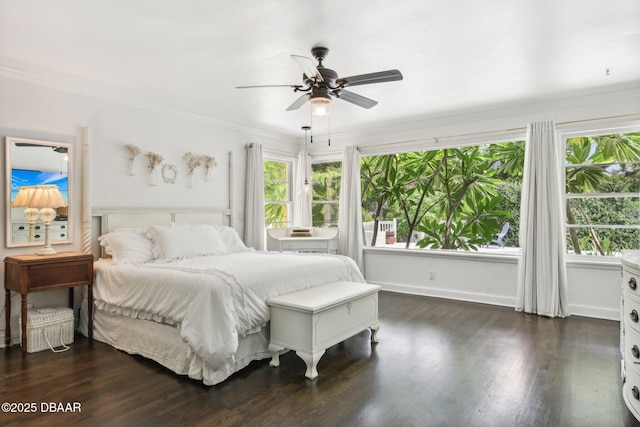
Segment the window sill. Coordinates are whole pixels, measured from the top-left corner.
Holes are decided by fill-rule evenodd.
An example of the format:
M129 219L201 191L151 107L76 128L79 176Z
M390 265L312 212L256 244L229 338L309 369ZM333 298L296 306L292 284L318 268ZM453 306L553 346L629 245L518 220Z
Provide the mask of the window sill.
M520 258L520 248L508 248L502 249L498 248L492 249L482 249L478 252L466 251L444 250L436 250L415 248L383 247L376 247L364 246L364 253L383 253L386 255L425 257L439 257L464 260L479 261L485 261L509 263L517 263Z
M407 248L389 245L385 247L377 247L365 246L363 249L365 253L401 256L428 257L432 258L437 257L484 262L518 263L521 257L521 252L520 248L488 249L484 248L477 252L469 251L439 250L435 250L415 248ZM621 259L616 257L580 257L567 255L565 259L566 266L572 268L589 268L613 270L619 269L621 265Z

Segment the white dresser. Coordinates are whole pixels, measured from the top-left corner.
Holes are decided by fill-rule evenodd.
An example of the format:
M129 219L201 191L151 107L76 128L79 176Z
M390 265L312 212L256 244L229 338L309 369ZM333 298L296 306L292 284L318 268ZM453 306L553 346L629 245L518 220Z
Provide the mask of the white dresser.
M623 397L627 406L636 418L640 420L640 305L640 251L625 251L622 258L622 286L621 339L623 390Z
M28 243L29 241L30 224L26 221L12 221L12 239L14 243ZM67 240L69 235L68 230L68 221L52 221L49 228L51 241ZM45 224L41 221L36 221L33 227L33 241L38 242L44 242L45 238Z

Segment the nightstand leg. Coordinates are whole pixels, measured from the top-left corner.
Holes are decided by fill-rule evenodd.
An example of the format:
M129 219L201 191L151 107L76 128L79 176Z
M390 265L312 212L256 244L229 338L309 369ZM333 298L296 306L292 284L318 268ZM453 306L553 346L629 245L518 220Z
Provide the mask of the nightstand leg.
M27 294L22 294L21 313L21 348L22 356L27 356Z
M8 288L5 291L5 322L6 320L5 327L5 343L7 350L11 344L11 327L10 323L11 315L11 292Z

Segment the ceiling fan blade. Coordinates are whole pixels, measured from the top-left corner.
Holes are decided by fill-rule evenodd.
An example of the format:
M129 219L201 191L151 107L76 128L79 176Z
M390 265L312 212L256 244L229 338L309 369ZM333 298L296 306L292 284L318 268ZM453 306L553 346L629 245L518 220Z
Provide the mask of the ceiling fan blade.
M295 110L299 108L306 103L309 98L309 94L307 93L308 94L304 94L300 97L292 104L286 109L286 111L290 111Z
M297 88L301 88L304 86L300 85L250 85L248 86L238 86L234 87L237 89L256 88L282 87Z
M396 69L390 70L353 76L336 79L336 84L345 86L354 86L366 84L378 83L403 80L403 76L399 70Z
M342 89L339 93L335 93L338 98L354 104L364 108L369 109L373 107L378 104L378 102L369 98L365 97L349 91L343 90Z
M315 77L317 81L324 81L322 76L313 62L310 58L305 57L297 55L291 55L291 57L299 66L303 72L306 76L311 78Z

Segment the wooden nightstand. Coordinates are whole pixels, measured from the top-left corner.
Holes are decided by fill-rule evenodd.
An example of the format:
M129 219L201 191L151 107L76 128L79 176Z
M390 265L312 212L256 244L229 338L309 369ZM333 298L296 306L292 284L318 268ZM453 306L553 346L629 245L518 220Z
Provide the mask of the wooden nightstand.
M11 337L10 323L11 307L11 290L18 292L22 295L21 308L22 329L21 342L22 355L26 356L27 346L27 295L31 292L47 291L65 288L69 288L70 304L73 308L73 287L88 285L88 330L89 338L92 339L93 333L92 314L93 298L92 288L93 282L93 256L89 254L73 252L67 252L49 256L27 255L9 256L5 258L5 283L6 346L10 347Z

